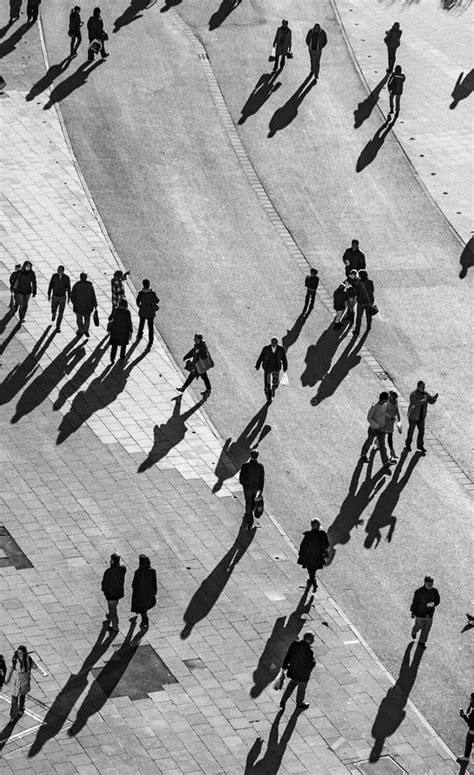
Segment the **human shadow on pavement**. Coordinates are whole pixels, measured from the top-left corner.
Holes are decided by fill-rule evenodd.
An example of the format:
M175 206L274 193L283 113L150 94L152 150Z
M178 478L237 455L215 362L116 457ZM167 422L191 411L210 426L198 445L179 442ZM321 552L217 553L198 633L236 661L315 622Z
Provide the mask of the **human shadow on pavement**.
M291 329L287 330L286 334L282 338L282 346L287 350L293 345L295 344L298 339L304 325L307 319L307 315L300 314L293 325Z
M362 357L359 353L365 342L369 332L365 332L359 339L352 337L349 343L328 372L324 376L318 388L317 394L312 398L310 402L312 406L316 406L333 394L347 376L350 370L357 366L361 361Z
M67 344L63 351L50 362L34 380L29 383L19 400L16 407L15 413L11 420L11 423L16 423L23 417L31 412L42 403L61 380L74 369L87 352L82 344L73 350L74 346L80 338L77 336Z
M0 756L1 752L7 743L11 736L17 723L17 720L10 720L4 727L0 732Z
M469 97L474 89L474 69L471 70L465 77L462 71L458 77L458 78L452 93L453 100L449 107L451 109L455 109L460 101Z
M130 24L139 19L144 15L139 12L146 10L149 4L149 0L131 0L130 4L121 15L115 19L113 33L119 32L121 28Z
M387 73L367 97L364 101L359 103L357 108L354 112L354 128L359 128L370 116L379 99L381 91L388 80L389 74Z
M113 403L125 388L128 379L132 371L147 355L146 350L133 361L128 360L136 345L132 345L129 350L126 359L113 365L109 364L98 377L91 382L85 391L80 391L74 398L70 410L63 418L58 430L57 446L62 443L92 417L94 413Z
M291 716L281 737L279 739L279 725L284 712L283 709L278 712L272 725L269 736L266 750L262 758L258 758L261 754L264 742L262 738L257 738L253 744L247 756L245 766L245 775L276 775L280 767L287 747L295 728L299 716L302 711L296 707Z
M25 98L28 102L34 99L45 90L67 69L73 58L69 55L59 63L51 66L49 68L45 75L34 84L31 87L29 92Z
M107 334L96 347L84 363L79 368L69 381L64 384L61 388L56 399L53 404L53 410L56 411L60 410L67 400L73 396L79 389L84 382L86 382L96 369L101 359L107 350L109 343L109 335Z
M27 32L31 25L27 23L23 23L20 27L18 27L14 33L2 43L0 45L0 59L5 57L12 53L23 36Z
M405 461L409 453L404 449L390 479L381 493L376 503L372 514L366 523L365 530L367 534L364 544L365 548L370 549L375 544L374 549L378 546L382 538L382 529L389 528L385 540L390 543L392 539L396 524L396 517L394 512L404 488L407 484L415 468L421 457L421 453L415 452L412 456L403 476L399 479Z
M221 4L218 10L210 17L209 22L209 30L211 31L219 27L226 19L232 12L243 0L222 0Z
M281 82L275 82L278 74L275 70L274 72L262 74L245 104L241 110L241 116L238 121L238 125L242 125L252 115L256 114L275 91L281 86Z
M386 120L363 149L356 163L356 171L361 172L374 161L384 142L387 136L391 130L396 120L396 116L393 118L387 118Z
M92 649L85 659L78 672L71 675L53 702L45 716L28 753L29 758L33 757L39 753L45 744L59 733L79 698L88 685L88 675L90 671L106 652L118 634L108 630L108 622L105 622Z
M7 326L11 319L15 316L15 312L11 309L9 309L2 319L0 321L0 334L4 332Z
M5 27L0 28L0 39L4 37L8 31L12 26L14 22L8 21L6 25L3 26Z
M467 613L466 616L468 621L467 622L462 629L461 632L462 633L474 628L474 618L471 614Z
M425 650L417 644L411 663L411 652L415 644L411 641L406 649L395 685L389 688L379 707L371 732L374 742L372 750L369 756L369 761L373 763L377 762L381 755L386 739L397 731L405 718L406 714L405 708L416 679L421 660Z
M330 369L333 358L341 342L347 335L349 329L347 328L342 332L339 330L335 330L332 323L320 336L316 344L309 346L305 357L306 367L300 378L302 386L306 386L313 387L318 382L323 379Z
M20 390L25 387L26 383L37 371L39 367L39 362L53 340L55 336L56 332L54 331L48 336L51 326L49 325L35 344L32 350L25 358L22 363L16 365L10 372L0 385L0 405L9 403Z
M142 473L167 456L168 453L184 439L187 430L186 421L205 403L205 399L202 399L184 413L180 415L182 397L181 395L172 400L176 402L171 416L164 424L154 426L154 441L153 446L145 460L138 466L138 473Z
M267 686L275 680L280 670L287 651L292 641L296 639L307 622L304 616L309 614L314 600L313 594L308 600L309 586L307 586L296 608L288 617L284 616L278 617L270 634L253 675L254 684L250 690L250 697L257 698Z
M300 85L296 91L283 106L276 110L269 123L269 129L268 138L272 138L277 132L286 128L297 116L299 107L305 98L316 84L311 73L305 79Z
M146 629L140 629L137 635L133 636L136 625L135 615L130 621L130 626L124 641L94 679L87 694L78 710L74 721L67 731L68 736L77 736L94 714L99 713L116 688L133 658L146 632Z
M178 5L183 1L181 0L166 0L165 4L164 6L160 8L160 12L163 13Z
M369 459L369 463L365 464L359 459L353 473L348 492L337 515L327 531L330 547L327 565L333 562L336 552L336 546L345 544L350 541L352 530L364 524L361 516L368 505L373 499L383 484L385 476L382 467L376 474L371 475L376 451L372 450ZM365 479L359 483L364 465L367 465Z
M239 472L241 467L249 458L251 449L257 447L271 430L270 426L264 425L268 410L268 404L265 404L249 422L244 429L236 441L232 442L232 437L228 438L225 442L215 469L215 474L217 481L212 489L213 493L218 492L221 488L224 481Z
M91 72L101 65L106 60L100 59L92 63L86 60L79 67L73 74L55 86L49 96L48 102L44 105L43 109L48 110L52 108L54 104L62 101L76 90L85 85Z
M470 267L474 266L474 237L471 237L468 242L464 247L460 258L461 270L459 276L460 280L465 278Z
M211 572L203 581L191 599L183 616L185 624L180 634L181 639L185 640L190 636L194 627L203 619L207 617L219 598L230 578L233 571L245 554L253 540L257 529L247 530L246 522L243 520L237 536L232 546Z
M5 351L10 343L14 338L16 334L22 327L18 321L11 330L7 336L0 344L0 355Z

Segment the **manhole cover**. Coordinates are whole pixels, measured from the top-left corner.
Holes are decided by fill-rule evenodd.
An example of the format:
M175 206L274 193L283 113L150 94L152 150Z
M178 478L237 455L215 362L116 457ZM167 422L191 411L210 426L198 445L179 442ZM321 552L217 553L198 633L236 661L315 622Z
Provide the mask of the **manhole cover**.
M162 690L164 685L177 683L177 680L151 645L138 646L125 642L122 646L118 647L109 661L102 667L92 669L91 672L95 680L95 690L99 689L108 697L119 697L126 696L133 701L146 698L151 693Z
M382 756L375 762L371 762L367 760L360 762L356 762L354 763L360 772L369 775L401 775L401 773L407 773L407 771L402 767L390 756Z

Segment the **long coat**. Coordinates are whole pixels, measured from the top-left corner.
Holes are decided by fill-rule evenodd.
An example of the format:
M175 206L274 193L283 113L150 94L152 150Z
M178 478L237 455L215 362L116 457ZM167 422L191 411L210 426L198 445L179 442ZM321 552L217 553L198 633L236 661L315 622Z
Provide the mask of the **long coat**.
M12 665L9 669L5 681L6 683L10 683L11 687L11 697L25 696L30 691L31 685L30 681L31 669L33 665L31 658L29 658L28 670L22 669L19 660L16 662L15 666Z
M125 345L128 343L133 330L132 321L130 312L127 308L117 307L114 311L110 329L110 341L112 345Z
M132 596L131 611L135 613L143 613L154 607L156 604L157 582L156 577L156 571L152 568L138 568L135 573L132 584Z
M287 670L287 676L291 679L296 681L307 682L316 663L313 651L310 645L306 640L300 641L293 641L290 646L283 662L283 669Z
M323 530L310 530L304 532L302 541L299 549L298 564L309 570L316 570L324 567L324 563L325 555L329 547L329 543L327 533Z

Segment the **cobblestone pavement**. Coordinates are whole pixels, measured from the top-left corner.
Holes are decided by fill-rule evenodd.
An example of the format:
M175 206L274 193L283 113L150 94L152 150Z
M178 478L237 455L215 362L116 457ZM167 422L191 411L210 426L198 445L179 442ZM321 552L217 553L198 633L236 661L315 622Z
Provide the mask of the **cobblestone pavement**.
M304 596L293 547L267 514L255 534L242 531L236 479L227 478L217 496L212 491L222 441L188 393L179 404L171 402L182 376L159 339L149 355L142 344L132 350L125 364L108 365L104 322L109 311L109 280L119 261L107 239L83 187L56 113L25 99L26 91L10 90L0 102L1 278L7 278L16 261L33 260L40 288L21 330L8 315L9 294L5 282L1 287L1 447L0 520L24 554L22 569L10 564L11 551L0 557L0 651L8 657L21 641L32 650L46 675L37 674L25 715L12 731L8 726L8 687L0 694L0 772L127 773L355 773L372 750L392 758L411 774L457 772L452 755L405 697L418 668L420 652L405 651L396 686L321 585L314 599ZM101 323L87 344L76 339L72 312L67 309L61 334L53 334L45 292L49 274L62 262L73 279L84 269L97 286ZM307 692L312 704L307 713L278 712L278 695L270 688L289 641L306 628L315 632L317 664ZM158 576L158 605L152 612L150 630L142 636L128 617L131 576L140 551L149 553ZM115 639L103 629L104 603L100 590L101 575L113 550L121 554L128 567L126 599L120 604L121 632Z

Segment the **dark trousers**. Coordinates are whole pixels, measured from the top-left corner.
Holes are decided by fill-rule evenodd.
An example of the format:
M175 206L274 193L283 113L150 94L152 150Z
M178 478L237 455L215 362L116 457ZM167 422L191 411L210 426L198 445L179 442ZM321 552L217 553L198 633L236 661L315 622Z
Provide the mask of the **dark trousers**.
M191 384L194 379L201 377L204 383L206 391L211 391L211 385L208 377L206 372L200 375L195 371L190 373L183 386L183 389L185 389Z
M472 749L474 740L474 731L468 731L466 737L464 755L465 758L469 759L471 754Z
M296 702L297 706L303 704L305 697L306 690L308 681L297 681L293 679L290 679L281 699L281 703L284 704L288 700L295 688L297 688Z
M316 291L311 289L307 289L303 311L303 315L307 312L311 312L314 306L315 300Z
M389 450L392 456L394 456L395 452L393 442L393 432L386 433L387 437L387 442Z
M25 318L27 310L30 297L30 294L22 294L15 292L15 303L19 311L19 318L22 322Z
M139 318L139 326L137 335L137 339L141 339L143 335L145 323L146 321L148 325L148 339L150 346L154 340L154 318Z
M24 712L26 695L11 696L10 719L15 720Z
M286 58L286 54L276 54L275 56L275 60L273 70L276 71L279 69L283 69L285 62ZM280 63L279 65L279 61L280 59Z
M310 584L314 585L313 586L315 590L317 586L316 574L318 568L310 567L307 568L308 578L308 585Z
M387 46L388 60L388 70L391 71L393 70L395 64L397 47L389 46Z
M366 441L365 441L361 451L361 457L365 457L371 446L375 438L376 438L378 442L383 465L385 466L388 465L388 458L385 443L385 438L386 434L382 430L376 429L369 427L368 431L368 435Z
M105 43L103 39L99 42L101 43L100 53L103 59L106 55L105 48ZM88 51L88 59L89 61L93 61L95 56L93 51L89 48ZM90 47L90 43L93 41L89 41L89 45Z
M107 618L109 622L112 629L118 629L119 627L118 613L117 612L118 600L107 600L108 607L108 611Z
M390 91L389 98L390 112L394 112L394 100L395 102L395 112L399 113L400 107L400 102L401 94L397 93L397 95Z
M264 372L264 389L267 399L273 398L278 387L279 383L279 372Z
M111 348L110 357L111 362L114 362L116 357L118 347L120 346L120 354L119 356L120 360L124 360L125 358L127 344L119 345L115 344L111 344Z
M72 56L76 52L82 41L82 36L80 30L78 30L78 31L71 35L70 52Z
M37 21L39 9L39 3L30 0L27 4L27 21Z
M253 515L255 504L255 500L258 489L249 489L244 487L243 489L245 501L245 515L251 526L253 523Z
M319 76L321 53L323 52L320 50L315 50L309 49L310 61L311 72L316 78Z
M61 324L66 303L66 296L57 296L53 295L51 299L51 307L52 317L53 321L57 315L56 325L59 329Z
M417 448L421 450L424 446L425 417L421 417L417 420L409 420L408 430L406 439L405 444L407 447L411 445L415 428L416 427L418 428L417 443Z
M77 330L79 334L84 334L88 335L89 332L91 313L85 314L76 312Z
M367 330L370 330L371 326L372 316L370 310L370 305L367 304L362 306L359 302L357 305L355 328L356 331L360 331L360 328L364 312L365 312L367 325Z

